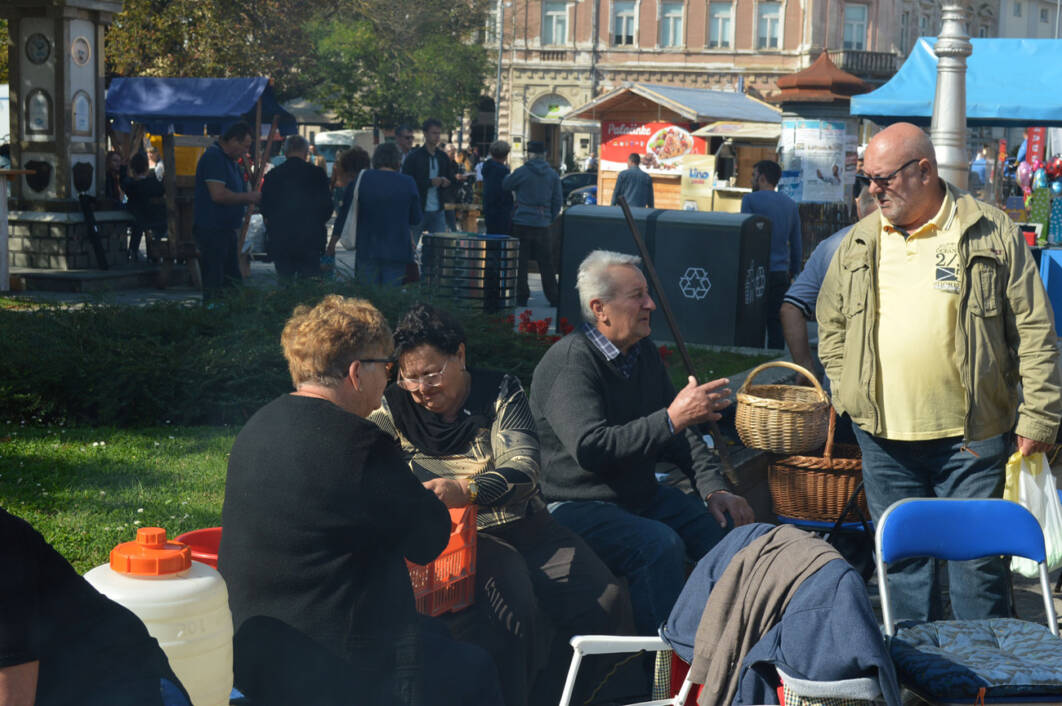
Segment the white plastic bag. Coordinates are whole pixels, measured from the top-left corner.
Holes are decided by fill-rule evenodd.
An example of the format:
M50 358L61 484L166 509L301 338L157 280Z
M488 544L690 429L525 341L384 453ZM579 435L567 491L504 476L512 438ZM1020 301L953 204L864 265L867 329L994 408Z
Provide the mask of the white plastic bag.
M362 170L358 175L353 192L351 201L341 233L340 242L344 248L349 251L354 252L356 248L357 227L358 215L358 204L361 178L365 170Z
M1062 565L1062 509L1055 480L1044 454L1040 453L1024 456L1016 452L1008 461L1004 497L1019 503L1026 507L1039 521L1045 537L1047 565L1049 571ZM1031 560L1013 556L1011 565L1012 571L1033 579L1039 575L1037 564Z

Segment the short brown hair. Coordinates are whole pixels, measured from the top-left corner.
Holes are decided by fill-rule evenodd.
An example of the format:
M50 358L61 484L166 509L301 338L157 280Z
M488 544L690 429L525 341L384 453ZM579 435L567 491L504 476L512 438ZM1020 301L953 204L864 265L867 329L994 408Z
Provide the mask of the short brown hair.
M364 356L390 355L393 348L392 331L383 316L368 300L329 295L314 307L303 305L296 308L284 328L281 338L281 343L295 389L305 383L314 383L328 387L335 387L345 378L352 362Z

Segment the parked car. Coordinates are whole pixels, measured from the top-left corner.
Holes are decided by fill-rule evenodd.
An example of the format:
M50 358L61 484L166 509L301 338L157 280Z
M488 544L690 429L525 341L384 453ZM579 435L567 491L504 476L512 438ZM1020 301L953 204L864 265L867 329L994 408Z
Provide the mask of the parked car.
M597 182L597 172L574 172L561 177L562 194L566 203L569 196L573 190L593 184Z
M597 205L597 184L593 184L572 190L565 200L566 206L581 205Z

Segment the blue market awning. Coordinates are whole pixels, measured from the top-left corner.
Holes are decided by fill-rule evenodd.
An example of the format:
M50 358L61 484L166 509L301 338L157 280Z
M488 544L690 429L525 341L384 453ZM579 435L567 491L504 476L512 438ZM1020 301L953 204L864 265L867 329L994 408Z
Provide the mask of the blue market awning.
M1044 39L976 39L971 39L973 52L967 61L966 87L967 99L967 124L971 126L1062 126L1062 98L1058 97L1057 87L1062 84L1062 40ZM910 55L895 76L877 90L851 98L850 113L883 124L904 121L926 126L931 122L937 72L937 58L933 50L936 38L924 37L918 40Z
M262 123L268 126L276 114L281 135L293 134L297 129L295 118L278 103L267 77L249 78L116 78L112 80L106 94L106 111L108 118L142 124L152 133L202 134L205 128L209 134L219 134L230 124L244 119L253 125L258 99L262 101Z

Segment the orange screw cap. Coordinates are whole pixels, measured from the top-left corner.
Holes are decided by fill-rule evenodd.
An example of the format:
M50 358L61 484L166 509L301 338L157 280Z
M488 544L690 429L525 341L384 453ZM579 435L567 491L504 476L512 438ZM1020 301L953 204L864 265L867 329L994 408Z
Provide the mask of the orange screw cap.
M188 546L179 542L167 542L165 529L157 527L138 528L136 541L121 543L110 552L110 568L119 573L140 576L162 576L179 573L191 567L191 552Z

